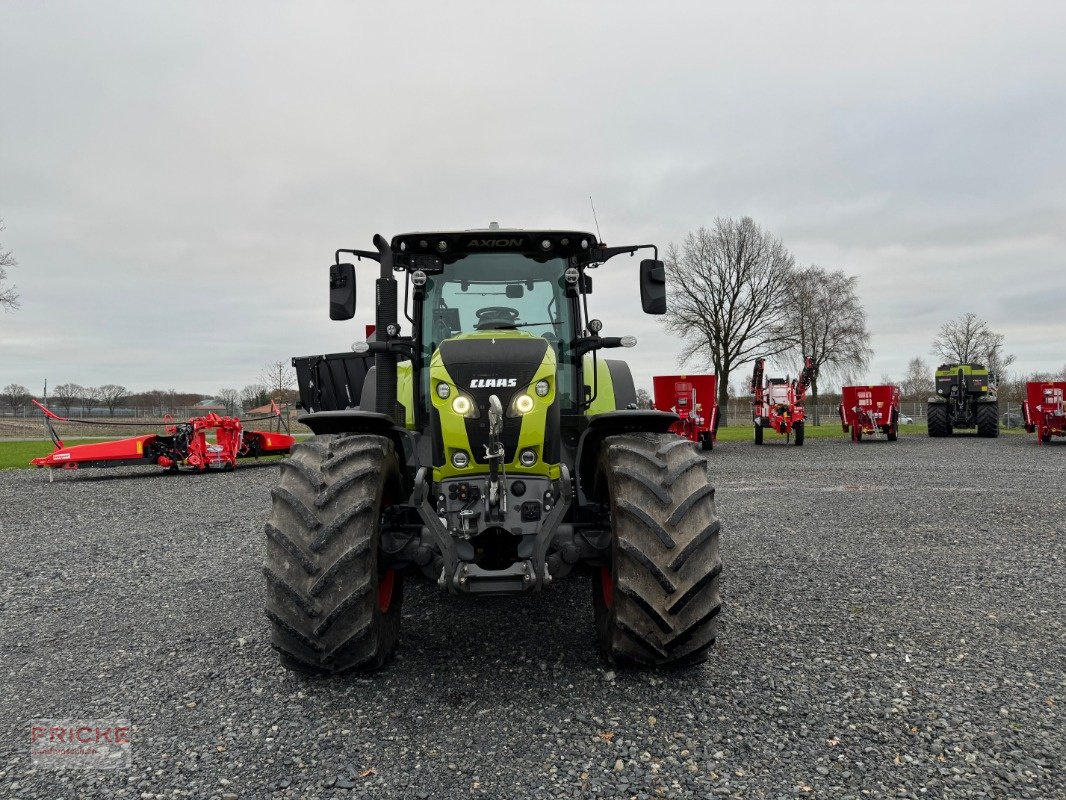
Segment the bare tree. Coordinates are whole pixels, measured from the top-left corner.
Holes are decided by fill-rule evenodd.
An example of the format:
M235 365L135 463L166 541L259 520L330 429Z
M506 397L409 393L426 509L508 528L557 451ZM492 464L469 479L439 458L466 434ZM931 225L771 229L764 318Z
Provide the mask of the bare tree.
M787 322L791 348L800 358L810 356L817 371L810 387L815 411L815 424L819 424L818 404L819 379L838 377L847 383L868 366L872 353L864 308L857 294L858 277L846 275L842 270L828 271L816 266L793 271L789 281L787 296L788 317Z
M279 361L269 363L264 369L260 378L271 398L277 401L286 400L289 392L295 384L295 379L292 367L284 361Z
M636 404L638 408L647 409L652 407L653 400L651 395L646 388L641 387L636 390Z
M19 295L14 286L8 284L8 278L7 269L16 267L18 262L11 251L5 250L2 243L0 243L0 307L7 311L11 311L19 308ZM5 227L1 218L0 221L0 232L4 231Z
M84 387L81 397L83 408L89 416L93 408L98 405L101 399L101 389L98 387Z
M107 407L110 416L114 416L114 411L130 394L129 390L124 386L112 384L106 384L98 388L100 402Z
M795 260L781 241L760 227L749 216L738 220L717 217L711 229L701 228L689 233L679 247L671 243L667 250L666 261L671 297L664 323L666 329L678 336L682 345L679 361L711 366L718 377L718 403L724 407L727 401L730 376L734 370L760 356L772 356L789 348L784 295Z
M965 363L974 362L981 363L997 376L1004 375L1006 368L1016 360L1014 355L1004 353L1004 336L991 330L986 322L972 313L967 313L957 318L943 324L932 344L932 352L945 362L956 363Z
M225 407L226 414L232 416L236 411L239 405L241 399L238 391L232 388L223 388L218 391L217 398L222 402Z
M6 405L11 408L13 416L17 416L19 410L25 406L29 401L31 396L27 388L22 385L13 383L6 386L0 394L0 399Z
M265 387L260 384L254 384L243 387L240 392L240 400L242 405L246 410L264 405L270 401L270 397Z
M83 387L75 383L65 383L54 386L52 396L64 409L66 414L69 415L72 407L84 391Z
M934 380L932 371L928 364L920 357L915 357L909 361L906 374L901 383L901 392L904 398L916 401L929 396L933 389Z

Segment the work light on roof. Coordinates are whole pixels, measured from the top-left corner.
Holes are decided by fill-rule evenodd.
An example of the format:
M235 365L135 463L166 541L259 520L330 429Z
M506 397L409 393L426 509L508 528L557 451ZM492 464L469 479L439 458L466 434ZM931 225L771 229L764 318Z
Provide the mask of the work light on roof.
M580 276L579 270L575 267L570 267L565 270L564 275L567 282L571 284L576 284Z

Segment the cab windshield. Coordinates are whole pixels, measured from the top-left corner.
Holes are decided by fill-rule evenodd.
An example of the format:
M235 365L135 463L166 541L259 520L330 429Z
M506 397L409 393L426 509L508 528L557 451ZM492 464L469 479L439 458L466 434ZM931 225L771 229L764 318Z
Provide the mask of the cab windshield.
M443 274L429 276L425 285L421 324L423 346L423 367L428 367L429 358L443 340L463 333L491 330L520 330L546 339L552 344L561 365L566 364L574 333L569 301L566 297L563 259L556 258L538 261L519 254L493 254L468 254L445 266ZM558 377L560 395L573 397L572 370L561 368ZM428 385L428 370L424 370L424 383Z

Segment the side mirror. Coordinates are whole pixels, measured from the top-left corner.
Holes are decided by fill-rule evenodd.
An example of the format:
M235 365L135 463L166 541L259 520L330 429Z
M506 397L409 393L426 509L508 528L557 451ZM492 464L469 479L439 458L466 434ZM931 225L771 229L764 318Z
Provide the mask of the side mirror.
M667 311L666 294L666 277L665 266L662 261L647 259L640 262L640 292L643 311L648 314L663 314Z
M356 296L355 271L354 265L349 263L331 265L329 285L330 291L330 320L347 320L353 318L355 314Z

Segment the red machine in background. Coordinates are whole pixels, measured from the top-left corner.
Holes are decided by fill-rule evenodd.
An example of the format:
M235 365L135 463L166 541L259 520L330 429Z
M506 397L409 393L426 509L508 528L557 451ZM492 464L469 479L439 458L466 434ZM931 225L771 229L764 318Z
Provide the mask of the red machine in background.
M1050 443L1052 436L1066 436L1066 381L1032 381L1027 383L1026 399L1023 404L1025 427L1029 433L1038 433L1039 443Z
M654 409L675 412L681 419L671 427L671 431L700 444L703 450L712 450L718 426L717 381L716 375L676 375L672 376L653 376Z
M750 390L753 395L754 441L757 446L763 444L764 430L768 428L788 438L794 433L796 447L804 444L804 431L805 415L803 406L808 388L817 374L812 357L806 356L804 367L797 379L779 378L764 378L765 359L756 359Z
M47 427L56 447L55 451L44 457L32 459L30 464L39 467L74 469L85 467L102 467L158 465L175 472L183 465L203 472L209 469L233 470L238 459L287 454L295 443L295 438L287 433L243 430L243 422L283 419L279 408L272 403L274 414L249 418L223 417L213 413L191 418L185 423L164 422L166 433L141 435L123 439L65 447L53 425L53 421L90 425L122 425L144 427L154 423L147 423L69 419L58 416L34 399L34 404L43 411ZM207 442L207 430L215 430L215 442Z
M860 442L864 434L877 438L885 437L889 441L897 441L901 396L899 386L883 385L873 386L844 386L841 391L842 399L838 408L843 430L851 433L852 442Z

